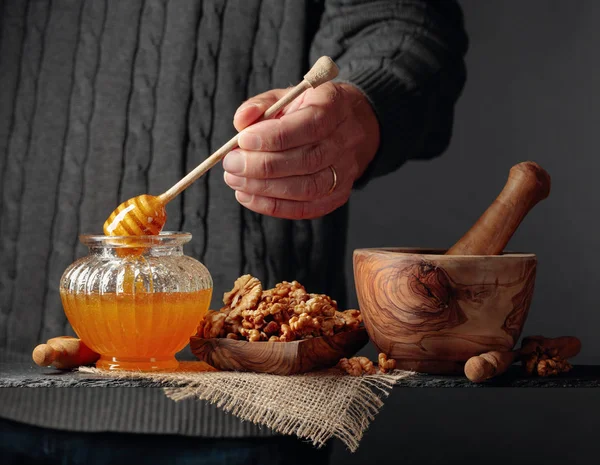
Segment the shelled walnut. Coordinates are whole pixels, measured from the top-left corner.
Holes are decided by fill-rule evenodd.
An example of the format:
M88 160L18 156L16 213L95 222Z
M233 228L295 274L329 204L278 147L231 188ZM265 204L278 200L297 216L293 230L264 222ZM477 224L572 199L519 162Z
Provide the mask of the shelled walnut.
M261 281L248 274L237 279L232 290L223 294L223 307L218 311L209 311L198 327L197 336L205 338L214 338L218 337L256 342L260 341L277 342L287 342L321 336L332 336L340 332L358 329L362 322L362 317L359 310L352 309L340 312L336 301L327 295L310 293L297 281L278 283L274 288L264 290Z
M351 358L343 358L338 362L337 367L352 376L361 376L365 374L375 374L377 371L373 362L366 357L353 357ZM393 359L388 359L386 353L380 353L378 356L378 367L380 373L387 373L394 370L396 367L396 361Z
M565 336L553 338L548 338L541 336L530 336L523 339L519 352L521 361L523 368L527 375L532 376L552 376L568 372L572 369L572 365L567 360L578 355L581 349L581 343L578 338L571 336Z
M558 354L558 350L554 349L544 349L538 346L536 350L521 357L522 364L525 370L528 375L548 376L552 376L568 372L572 369L572 365Z
M393 371L396 367L396 360L394 359L388 359L386 354L384 353L379 353L378 358L378 363L379 369L382 373L386 373L390 371Z
M338 363L338 367L343 370L347 372L350 376L361 376L364 374L375 374L376 370L373 363L368 358L364 357L353 357L349 359L347 358L342 358Z

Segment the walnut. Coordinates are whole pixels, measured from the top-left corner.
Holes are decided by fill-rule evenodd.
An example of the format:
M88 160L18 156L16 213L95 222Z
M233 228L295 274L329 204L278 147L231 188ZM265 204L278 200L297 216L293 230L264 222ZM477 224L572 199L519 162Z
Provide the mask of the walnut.
M261 301L256 309L252 309L246 310L241 313L242 317L247 319L251 318L255 318L260 315L264 318L271 315L276 315L281 313L285 313L287 317L288 308L287 301L281 301L276 303L264 301Z
M342 358L338 363L338 367L343 370L347 373L352 376L361 376L363 372L360 363L354 359Z
M268 340L268 342L280 342L280 338L278 336L274 335L272 335Z
M227 339L240 340L240 336L238 334L231 332L229 333L227 333L226 337Z
M215 338L219 336L224 326L226 315L223 313L213 311L209 311L204 317L204 321L202 325L202 337L206 339L211 338Z
M285 342L290 342L295 340L296 336L296 334L292 330L289 325L285 324L282 324L280 328L281 332L280 341Z
M241 308L232 309L228 307L224 307L221 311L227 314L226 321L226 323L232 324L233 323L240 319L242 312Z
M200 321L196 331L196 336L199 337L203 337L204 331L204 329L206 325L206 319L204 315Z
M232 323L227 323L227 318L226 318L223 330L226 334L231 333L240 333L240 328L241 330L243 326L239 323L237 321Z
M552 376L568 372L572 369L572 365L566 360L558 356L553 357L548 359L540 360L537 366L537 374L543 377L548 376Z
M264 328L263 331L268 335L273 335L279 332L280 327L278 323L274 321L270 321Z
M359 310L354 309L350 309L343 312L336 313L337 316L339 314L344 321L345 325L344 329L349 331L358 329L362 321L362 316Z
M260 332L256 329L242 329L241 331L241 335L246 338L247 338L249 342L257 342L261 340L261 336Z
M229 292L225 293L223 299L223 303L233 309L244 310L256 307L262 295L262 285L260 281L248 274L243 276L242 276L235 281L233 289Z
M552 376L568 372L572 369L572 365L565 359L559 356L556 348L544 348L538 345L528 353L522 354L522 364L525 371L528 375L548 376Z
M337 317L332 317L330 318L324 318L321 324L321 334L324 336L333 336L335 332L336 318Z
M289 294L290 305L297 305L308 300L309 300L309 295L306 291L304 287L302 287L299 283L295 282L300 287L294 287Z
M293 296L293 298L302 299L306 292L305 288L301 284L296 281L289 282L285 281L277 284L273 289L263 292L262 299L271 301L276 302L284 298L289 298Z
M258 314L252 317L249 317L243 320L243 325L247 323L251 324L250 328L258 329L262 329L266 323L264 318L265 318L263 314Z
M294 313L297 315L304 313L310 314L312 316L322 316L331 317L335 315L336 309L336 304L330 297L323 295L311 294L309 299L306 301L302 301L294 306Z
M338 311L337 302L325 294L309 294L298 281L282 281L271 289L263 290L260 281L248 274L237 279L231 291L224 294L223 298L224 306L217 312L213 312L198 325L197 334L202 337L226 337L233 339L259 341L280 341L285 342L322 336L332 336L342 331L354 329L360 325L362 318L357 310Z
M379 368L382 373L386 373L390 371L393 371L396 367L396 360L394 359L388 359L386 354L384 353L379 353L378 358L378 364Z
M353 357L349 359L345 358L340 359L338 363L338 367L345 371L352 376L361 376L365 374L371 375L376 373L376 370L373 364L368 358L364 357Z
M369 375L377 373L373 363L368 358L364 357L356 357L359 361L364 372Z
M311 317L308 313L304 313L298 316L293 316L289 321L289 325L292 330L297 333L306 334L312 334L320 329L321 325L318 319Z
M346 325L346 320L342 312L336 311L336 312L333 318L332 317L333 323L332 321L334 333L336 333L340 332L344 330Z

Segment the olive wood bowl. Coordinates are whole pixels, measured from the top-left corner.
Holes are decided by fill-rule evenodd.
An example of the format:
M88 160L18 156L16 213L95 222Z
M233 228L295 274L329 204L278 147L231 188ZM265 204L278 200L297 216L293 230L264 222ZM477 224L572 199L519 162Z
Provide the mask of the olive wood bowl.
M470 357L493 350L504 351L512 350L519 338L529 310L534 288L537 260L534 254L507 253L500 255L444 255L445 250L417 249L356 249L353 255L354 276L359 305L368 334L379 351L396 360L398 368L437 374L461 374L465 363Z
M366 328L362 327L357 330L342 332L330 337L317 337L303 340L288 342L252 342L235 340L224 338L214 338L206 339L194 336L190 337L190 348L194 355L200 360L205 362L222 371L246 371L284 375L298 374L331 367L337 364L340 358L351 357L369 342Z

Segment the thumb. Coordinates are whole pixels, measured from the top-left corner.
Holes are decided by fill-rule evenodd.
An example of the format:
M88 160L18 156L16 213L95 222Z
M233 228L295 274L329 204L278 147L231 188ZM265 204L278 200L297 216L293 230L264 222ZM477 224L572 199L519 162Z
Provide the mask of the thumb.
M286 93L286 89L273 89L251 98L244 102L236 111L233 122L235 129L239 132L259 119L269 107L275 103Z

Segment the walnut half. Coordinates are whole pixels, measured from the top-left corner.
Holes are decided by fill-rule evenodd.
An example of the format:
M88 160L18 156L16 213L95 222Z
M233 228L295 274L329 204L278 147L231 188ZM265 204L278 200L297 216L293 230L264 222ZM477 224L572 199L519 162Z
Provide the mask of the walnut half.
M250 309L256 308L257 305L262 295L262 284L258 279L248 274L242 276L235 281L234 286L232 290L224 294L223 300L223 304L239 312Z
M350 376L361 376L365 374L371 375L377 373L372 361L365 357L353 357L349 359L347 358L342 358L338 363L338 367L343 370L347 372Z
M379 369L382 373L386 373L390 371L393 371L396 367L396 360L394 359L388 359L386 354L384 353L379 353L378 358L378 363Z

